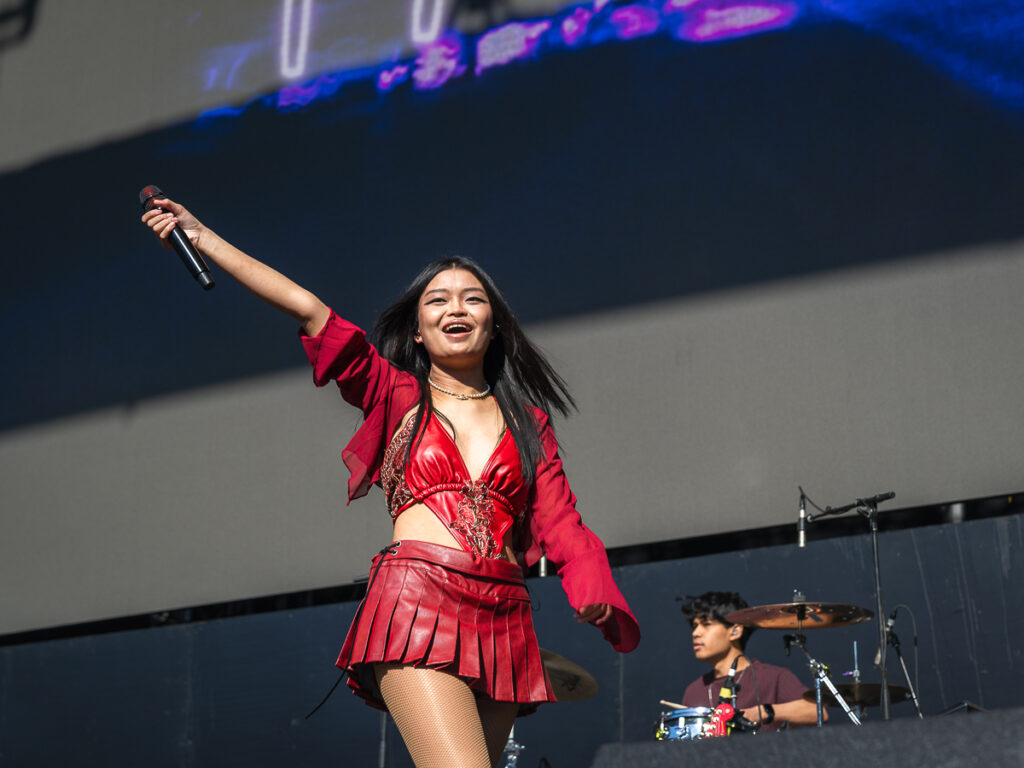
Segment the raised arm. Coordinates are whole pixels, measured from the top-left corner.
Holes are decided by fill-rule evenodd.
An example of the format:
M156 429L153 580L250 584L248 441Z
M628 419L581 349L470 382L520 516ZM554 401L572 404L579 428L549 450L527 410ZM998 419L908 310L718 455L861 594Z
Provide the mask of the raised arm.
M318 297L275 270L243 252L206 227L183 206L164 197L153 201L164 210L151 209L142 216L142 220L162 241L164 248L170 249L169 234L177 225L186 234L198 251L265 302L298 320L305 335L314 337L328 320L331 311Z

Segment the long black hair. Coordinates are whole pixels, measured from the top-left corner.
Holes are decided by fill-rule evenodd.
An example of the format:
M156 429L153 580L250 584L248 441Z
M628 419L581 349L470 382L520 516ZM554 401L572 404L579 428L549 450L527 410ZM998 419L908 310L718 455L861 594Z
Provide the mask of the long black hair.
M420 298L428 285L439 273L451 269L463 269L474 275L484 287L492 310L494 336L484 356L484 376L491 388L503 417L515 441L522 466L522 474L527 483L533 483L535 468L543 452L535 418L529 407L533 405L549 413L556 409L564 416L576 405L564 381L539 350L523 333L513 312L490 276L473 260L460 256L450 256L429 263L411 283L399 299L380 315L370 335L370 341L391 364L415 377L420 387L420 400L411 434L419 435L422 421L434 410L428 380L431 363L424 346L415 342Z

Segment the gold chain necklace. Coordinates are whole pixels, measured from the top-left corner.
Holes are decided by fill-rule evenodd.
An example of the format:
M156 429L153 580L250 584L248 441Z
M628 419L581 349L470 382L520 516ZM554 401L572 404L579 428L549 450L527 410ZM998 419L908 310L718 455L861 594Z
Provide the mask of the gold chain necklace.
M491 390L489 383L483 392L469 394L465 393L457 393L444 388L438 385L428 377L428 382L431 387L441 392L459 400L481 399L487 396Z

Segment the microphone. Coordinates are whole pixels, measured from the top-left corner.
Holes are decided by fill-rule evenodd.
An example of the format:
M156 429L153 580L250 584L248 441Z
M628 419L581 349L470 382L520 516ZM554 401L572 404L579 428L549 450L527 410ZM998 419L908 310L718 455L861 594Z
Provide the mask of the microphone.
M199 284L206 290L210 290L215 286L215 282L211 275L207 264L180 227L176 227L170 231L168 239L186 267ZM162 191L154 185L148 185L139 192L139 201L145 212L153 209L164 210L154 203L154 199L165 197Z
M805 494L801 491L799 505L799 511L797 527L797 543L799 548L806 548L806 530L807 516L806 511Z
M884 629L885 637L888 638L894 625L896 616L898 611L898 607L892 611L890 616L886 619ZM880 646L875 656L874 665L877 666L881 666L881 661L882 649Z
M735 678L738 662L742 655L737 655L732 664L729 670L727 679L723 684L720 690L719 697L719 703L732 703L734 707L739 686L735 684Z

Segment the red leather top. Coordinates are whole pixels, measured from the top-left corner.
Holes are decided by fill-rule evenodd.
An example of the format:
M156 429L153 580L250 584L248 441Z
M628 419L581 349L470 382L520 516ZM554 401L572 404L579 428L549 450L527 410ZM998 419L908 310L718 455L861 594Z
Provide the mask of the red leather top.
M533 408L544 454L536 469L534 485L526 491L524 507L518 506L521 495L513 476L520 476L518 453L511 438L503 440L483 473L496 490L510 500L515 515L522 515L528 536L523 541L526 565L532 565L543 553L556 568L571 606L577 610L592 604L607 603L613 607L613 618L599 627L607 640L620 652L629 652L639 643L640 635L636 620L614 581L603 543L582 521L576 509L576 499L565 478L554 432L545 413ZM348 485L349 501L366 494L371 484L381 482L386 450L406 414L419 403L419 386L414 377L393 367L368 342L363 331L332 312L327 323L315 337L300 336L313 370L314 383L321 387L334 380L345 400L361 409L365 420L341 454L351 473ZM438 465L424 464L412 486L427 487L426 480L433 481ZM450 450L439 450L431 460L449 462L455 459ZM454 476L454 482L466 482L464 464Z
M473 479L456 444L437 416L432 413L421 426L420 435L407 463L406 448L412 436L413 418L395 436L384 453L380 479L393 520L415 503L424 503L446 526L465 550L486 558L500 558L505 534L525 510L529 490L521 474L521 464L514 440L507 427L478 478Z

